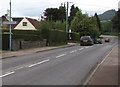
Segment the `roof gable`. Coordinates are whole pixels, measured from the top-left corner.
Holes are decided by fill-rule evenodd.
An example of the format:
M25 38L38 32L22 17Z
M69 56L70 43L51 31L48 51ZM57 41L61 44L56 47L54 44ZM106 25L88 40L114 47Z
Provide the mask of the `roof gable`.
M28 18L26 18L35 28L38 22L36 19Z
M28 30L36 30L36 29L32 23L31 22L31 21L26 18L24 18L19 22L21 23L18 23L16 27L13 29L17 29ZM24 21L25 22L27 22L27 26L23 26Z

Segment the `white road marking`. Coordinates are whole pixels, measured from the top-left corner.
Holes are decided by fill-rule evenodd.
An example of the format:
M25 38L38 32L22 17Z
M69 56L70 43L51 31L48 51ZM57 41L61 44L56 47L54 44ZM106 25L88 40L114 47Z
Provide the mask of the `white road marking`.
M69 53L73 53L77 51L78 50L74 50Z
M85 48L81 48L78 50L83 50Z
M63 54L55 57L58 58L59 58L64 56L68 54Z
M3 77L16 73L13 71L11 72L10 72L0 76L0 78L4 78Z
M88 46L84 48L89 48L91 46Z
M96 67L87 79L83 84L83 85L87 85L90 80L95 73L98 69L105 61L112 52L113 48L104 58Z
M33 64L28 66L28 67L32 67L43 63L50 61L50 59L48 59L43 61Z

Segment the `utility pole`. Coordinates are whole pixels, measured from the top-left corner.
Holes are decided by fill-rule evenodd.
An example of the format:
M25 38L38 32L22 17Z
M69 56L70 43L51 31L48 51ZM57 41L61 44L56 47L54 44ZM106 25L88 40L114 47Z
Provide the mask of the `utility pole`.
M9 38L10 36L9 41L9 49L11 52L12 46L12 36L11 27L11 23L9 26L10 30L9 31L10 33L10 35ZM10 1L10 23L12 21L11 18L11 0Z
M68 34L68 15L69 3L74 3L72 2L67 2L66 13L66 31Z
M68 32L68 12L69 2L67 2L66 13L66 32Z

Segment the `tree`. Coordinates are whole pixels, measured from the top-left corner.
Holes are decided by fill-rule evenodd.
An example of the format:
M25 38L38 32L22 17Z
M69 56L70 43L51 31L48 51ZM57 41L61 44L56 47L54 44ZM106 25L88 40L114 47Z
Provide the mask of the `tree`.
M76 15L77 11L79 11L79 8L78 7L74 7L74 5L72 5L70 11L70 15L68 21L69 21L69 25L73 19Z
M71 29L75 32L79 32L84 30L82 29L86 29L88 25L88 23L87 23L89 19L88 16L89 15L83 14L82 13L80 9L76 14L76 15L72 21L71 22Z
M66 15L66 11L64 6L60 6L58 10L58 8L47 8L44 13L44 15L46 18L46 20L51 21L62 21L62 23L65 19Z
M100 34L99 35L99 30L97 28L97 24L96 19L93 15L93 17L90 17L86 14L82 14L81 10L80 12L79 10L76 14L76 15L72 21L71 24L71 28L73 32L79 32L81 36L85 35L89 35L93 37L94 39L94 37L98 37Z
M66 11L65 4L64 6L60 6L59 9L60 14L59 17L60 15L60 20L58 20L64 22L66 19Z
M96 19L97 25L98 28L101 33L102 33L102 30L100 20L96 12L95 15L94 15Z
M59 16L58 18L59 12L58 8L47 8L44 13L44 16L46 16L46 20L51 21L55 21L59 20Z
M114 31L116 32L120 32L120 9L116 12L116 16L112 19L113 27Z

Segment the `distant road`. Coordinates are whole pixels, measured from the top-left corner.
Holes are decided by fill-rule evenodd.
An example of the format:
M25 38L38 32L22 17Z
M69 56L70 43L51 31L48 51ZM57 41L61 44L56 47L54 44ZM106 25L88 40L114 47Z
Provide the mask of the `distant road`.
M2 60L3 66L3 74L0 78L2 78L3 85L78 85L82 84L82 81L93 67L104 57L106 56L111 49L113 47L118 44L117 39L116 37L110 37L111 41L110 43L96 44L92 46L79 46L79 45L71 47L66 48L58 49L42 52L32 54L28 55L10 58L4 59Z

